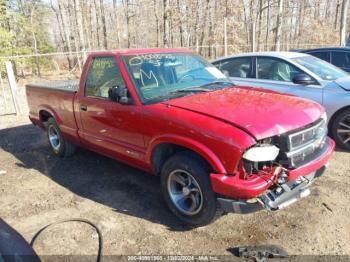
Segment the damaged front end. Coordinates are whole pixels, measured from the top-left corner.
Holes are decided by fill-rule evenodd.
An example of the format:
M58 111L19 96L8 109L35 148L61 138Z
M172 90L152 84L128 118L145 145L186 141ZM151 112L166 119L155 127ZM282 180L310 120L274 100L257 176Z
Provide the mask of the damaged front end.
M275 137L262 140L257 143L254 147L250 148L244 153L236 174L232 175L211 174L214 191L219 193L222 197L217 198L225 212L245 213L249 213L264 209L272 211L279 210L289 205L310 194L310 186L315 178L319 177L325 172L328 161L335 147L334 143L327 135L326 119L322 117L319 121L301 129Z

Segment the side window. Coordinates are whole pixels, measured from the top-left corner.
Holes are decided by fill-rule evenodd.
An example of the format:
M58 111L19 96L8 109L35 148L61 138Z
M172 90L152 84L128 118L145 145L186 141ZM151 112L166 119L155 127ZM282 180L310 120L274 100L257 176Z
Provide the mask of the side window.
M86 96L108 98L108 92L111 87L126 85L123 79L117 62L114 57L95 57L90 66L85 87L85 92Z
M296 74L298 74L303 73L303 72L294 66L290 64L279 59L269 58L264 58L258 57L257 60L257 78L259 79L263 79L281 81L291 82Z
M323 51L325 52L310 52L309 54L323 60L327 62L330 62L330 53L328 52Z
M220 67L218 68L222 71L227 71L230 77L251 78L252 76L251 72L252 67L251 58L249 57L241 57L243 58L238 58L228 59L220 62Z
M350 68L350 53L346 52L332 52L332 64L333 64L338 67L343 68Z

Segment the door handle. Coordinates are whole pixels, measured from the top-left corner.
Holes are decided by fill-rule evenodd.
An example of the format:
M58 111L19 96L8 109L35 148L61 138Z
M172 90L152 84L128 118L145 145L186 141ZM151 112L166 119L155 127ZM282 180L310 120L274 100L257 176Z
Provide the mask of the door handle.
M87 106L82 104L81 106L80 104L80 110L83 111L87 111Z

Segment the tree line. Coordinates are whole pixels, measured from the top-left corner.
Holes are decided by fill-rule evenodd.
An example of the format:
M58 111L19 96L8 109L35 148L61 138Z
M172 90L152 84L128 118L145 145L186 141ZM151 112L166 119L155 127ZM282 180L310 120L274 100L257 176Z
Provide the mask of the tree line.
M0 55L35 53L41 53L59 51L71 52L85 50L96 50L147 47L192 47L202 55L210 58L223 55L225 42L229 47L229 53L247 51L280 50L328 45L345 45L347 37L347 19L349 0L0 0L0 40L1 48ZM38 58L30 60L35 68L38 63ZM69 60L70 67L74 64L76 58ZM35 70L40 74L40 67Z

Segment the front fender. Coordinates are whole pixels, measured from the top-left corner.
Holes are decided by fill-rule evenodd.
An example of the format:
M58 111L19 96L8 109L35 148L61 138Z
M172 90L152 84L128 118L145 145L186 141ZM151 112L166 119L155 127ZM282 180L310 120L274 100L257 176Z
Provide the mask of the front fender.
M150 144L146 153L146 161L151 167L152 163L152 156L155 148L159 145L165 143L173 144L187 148L197 153L203 157L210 164L214 171L223 174L227 174L226 170L224 166L220 160L213 151L203 144L197 141L190 138L171 134L159 136L151 140Z

